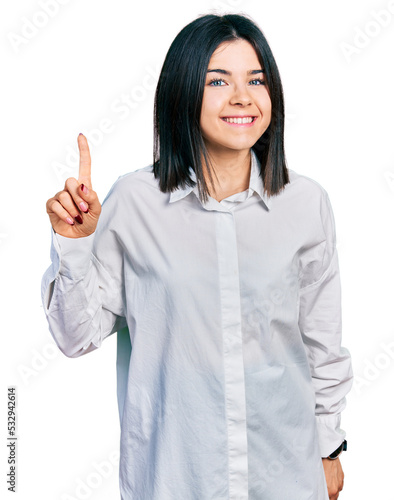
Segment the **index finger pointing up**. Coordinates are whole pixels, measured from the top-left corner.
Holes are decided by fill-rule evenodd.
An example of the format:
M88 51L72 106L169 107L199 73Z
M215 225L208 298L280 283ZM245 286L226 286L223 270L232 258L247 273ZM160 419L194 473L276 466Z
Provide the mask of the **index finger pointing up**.
M88 189L92 187L91 182L91 160L89 148L87 140L85 136L81 133L78 137L78 144L80 155L79 172L78 181L87 185Z

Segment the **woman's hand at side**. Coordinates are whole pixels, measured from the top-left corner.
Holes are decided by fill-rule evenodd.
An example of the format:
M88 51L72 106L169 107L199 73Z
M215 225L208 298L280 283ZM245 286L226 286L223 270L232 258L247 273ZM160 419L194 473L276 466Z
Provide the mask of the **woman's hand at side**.
M85 136L81 134L78 137L78 144L80 157L79 172L78 180L71 177L66 180L64 189L48 200L46 204L46 208L50 221L55 232L63 236L71 238L77 238L89 236L95 231L101 211L101 206L97 194L93 191L91 183L91 158L87 140Z
M331 460L327 458L322 459L328 491L329 497L330 500L337 500L339 496L340 491L342 491L344 483L344 475L341 464L340 459Z

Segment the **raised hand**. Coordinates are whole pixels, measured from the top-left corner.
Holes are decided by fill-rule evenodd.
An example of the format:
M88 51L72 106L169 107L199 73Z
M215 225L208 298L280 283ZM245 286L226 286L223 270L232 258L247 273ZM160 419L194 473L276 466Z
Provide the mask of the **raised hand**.
M55 232L63 236L73 238L77 238L89 236L95 231L101 211L101 206L96 193L92 190L91 177L91 159L87 139L82 133L78 137L78 144L80 156L79 173L78 180L71 177L66 180L64 189L48 200L46 204L46 208L50 221Z

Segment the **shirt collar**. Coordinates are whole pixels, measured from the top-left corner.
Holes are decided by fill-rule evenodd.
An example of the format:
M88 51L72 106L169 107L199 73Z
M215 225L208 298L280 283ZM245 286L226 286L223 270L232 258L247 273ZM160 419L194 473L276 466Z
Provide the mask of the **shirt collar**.
M264 191L264 187L263 180L260 174L260 163L257 157L255 152L251 149L251 171L249 185L249 191L255 192L262 200L268 209L272 208L271 207L272 199ZM194 192L198 199L200 199L197 185L193 186L187 186L183 188L178 188L174 191L170 193L170 203L177 201L184 198L192 192ZM196 175L194 170L190 169L190 176L192 180L196 183Z
M253 190L262 200L265 204L268 209L270 209L272 204L272 198L270 198L264 190L264 185L263 180L261 174L261 166L256 154L252 149L251 154L252 159L251 164L251 172L249 186L249 190Z

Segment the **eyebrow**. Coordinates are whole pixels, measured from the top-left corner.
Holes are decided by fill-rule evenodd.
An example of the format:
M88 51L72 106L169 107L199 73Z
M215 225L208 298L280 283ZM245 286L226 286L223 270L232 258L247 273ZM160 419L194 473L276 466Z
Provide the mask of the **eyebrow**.
M223 69L208 69L207 72L208 73L214 72L222 74L231 76L232 74L231 72ZM252 75L266 72L262 69L257 69L255 70L250 70L246 73L249 75Z

